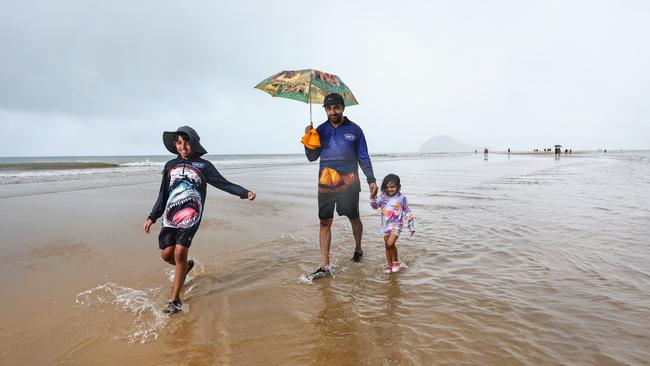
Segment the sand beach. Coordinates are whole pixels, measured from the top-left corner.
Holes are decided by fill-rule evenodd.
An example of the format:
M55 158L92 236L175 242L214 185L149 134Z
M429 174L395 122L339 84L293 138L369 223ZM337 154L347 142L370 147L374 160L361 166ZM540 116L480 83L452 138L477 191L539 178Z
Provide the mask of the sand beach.
M316 186L317 165L296 161L225 166L213 161L225 177L258 193L252 203L209 187L203 222L189 253L198 262L185 288L185 311L170 318L161 311L171 289L172 268L160 259L157 244L158 222L150 236L142 233L142 224L158 194L159 170L155 167L117 180L118 172L85 178L3 178L13 183L0 184L0 230L3 234L0 273L3 315L0 321L0 365L254 365L430 365L434 364L533 365L642 365L650 359L650 301L650 251L646 240L650 235L650 153L646 152L579 154L579 158L493 154L486 162L481 154L383 155L374 160L376 176L398 173L416 216L417 233L413 239L400 238L397 245L407 269L396 275L382 274L384 255L378 216L368 205L367 186L361 196L361 214L364 225L364 260L359 264L349 261L353 248L351 228L344 218L334 218L332 249L335 276L310 283L303 276L319 264Z

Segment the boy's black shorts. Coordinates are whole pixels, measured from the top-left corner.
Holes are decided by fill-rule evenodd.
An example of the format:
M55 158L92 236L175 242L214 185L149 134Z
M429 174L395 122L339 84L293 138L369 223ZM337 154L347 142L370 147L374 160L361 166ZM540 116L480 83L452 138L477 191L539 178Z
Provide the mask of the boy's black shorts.
M193 237L198 229L198 224L190 228L175 228L163 227L160 232L159 237L159 247L161 250L174 245L178 244L184 247L189 248L191 244Z
M334 211L335 207L339 216L346 216L350 219L354 219L359 217L359 194L360 192L353 189L349 189L342 192L318 192L319 219L334 218Z

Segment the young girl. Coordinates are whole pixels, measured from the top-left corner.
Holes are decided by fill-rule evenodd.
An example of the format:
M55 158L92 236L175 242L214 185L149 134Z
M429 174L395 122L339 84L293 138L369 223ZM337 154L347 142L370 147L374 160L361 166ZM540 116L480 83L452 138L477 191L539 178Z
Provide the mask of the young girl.
M380 196L374 199L371 198L371 207L374 209L381 209L381 229L384 235L387 265L384 273L395 273L399 271L401 266L395 244L401 232L404 220L406 219L411 236L415 233L415 227L413 215L408 205L406 197L400 193L401 186L399 177L394 174L389 174L384 179L381 186L381 192Z

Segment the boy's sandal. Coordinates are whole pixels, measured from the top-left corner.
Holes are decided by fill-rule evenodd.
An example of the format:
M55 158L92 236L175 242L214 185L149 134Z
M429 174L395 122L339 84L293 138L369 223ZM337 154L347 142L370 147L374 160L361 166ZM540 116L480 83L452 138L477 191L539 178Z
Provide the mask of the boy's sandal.
M169 301L166 307L163 311L164 313L169 314L171 315L179 312L182 311L182 300L179 299L175 300Z
M392 266L388 265L387 265L384 271L384 273L388 274L392 273Z
M331 275L331 271L330 266L328 266L325 268L320 267L314 271L310 273L309 273L308 277L311 279L317 278L324 277L328 275Z

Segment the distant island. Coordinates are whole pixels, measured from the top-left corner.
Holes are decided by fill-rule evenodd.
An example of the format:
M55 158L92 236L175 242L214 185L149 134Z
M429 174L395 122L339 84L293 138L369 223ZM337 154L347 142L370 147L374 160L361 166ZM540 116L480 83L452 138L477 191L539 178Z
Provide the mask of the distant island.
M474 152L477 148L464 143L453 138L445 135L438 135L424 142L421 146L419 152L429 153L434 152Z

